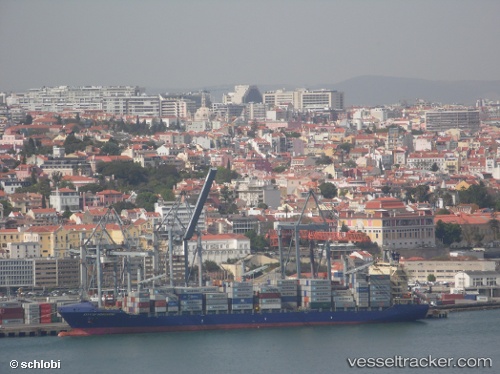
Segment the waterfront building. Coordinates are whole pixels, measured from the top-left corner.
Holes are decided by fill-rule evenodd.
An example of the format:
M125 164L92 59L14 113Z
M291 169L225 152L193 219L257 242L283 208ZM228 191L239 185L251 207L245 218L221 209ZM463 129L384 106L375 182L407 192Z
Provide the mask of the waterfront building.
M435 247L435 232L433 214L431 210L427 209L408 209L401 200L394 198L379 198L370 201L365 204L364 212L355 212L351 210L344 210L339 212L338 229L344 224L351 230L363 232L369 236L372 242L376 243L383 248L395 249L404 248Z
M495 261L477 260L476 261L470 260L426 260L417 258L413 259L402 259L401 261L410 281L423 283L427 282L429 275L434 275L437 282L446 282L450 283L455 282L455 278L457 273L465 271L469 272L486 271L495 271Z

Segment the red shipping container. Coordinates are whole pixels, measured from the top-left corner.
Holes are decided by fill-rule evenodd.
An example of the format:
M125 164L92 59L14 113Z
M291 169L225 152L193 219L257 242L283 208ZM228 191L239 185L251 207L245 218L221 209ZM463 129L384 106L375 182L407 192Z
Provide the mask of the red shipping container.
M455 300L443 300L445 301L441 301L441 305L453 305L455 304Z
M166 304L166 300L157 300L154 305L156 306L154 307L166 307L167 303Z
M462 294L442 294L442 299L443 301L448 300L460 300L464 299L464 295Z
M1 308L0 311L0 317L10 315L14 315L21 314L21 316L24 312L24 310L21 306L20 308ZM2 318L5 319L10 319L10 316L9 318L5 317Z
M281 297L280 293L260 293L258 296L259 299L276 299Z
M136 304L136 307L141 308L148 308L150 307L150 303L148 302L140 302Z

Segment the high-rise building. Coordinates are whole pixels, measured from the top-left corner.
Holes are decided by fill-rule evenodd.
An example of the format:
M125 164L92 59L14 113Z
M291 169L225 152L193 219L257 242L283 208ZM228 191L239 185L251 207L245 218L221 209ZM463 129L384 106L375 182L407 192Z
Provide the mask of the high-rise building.
M449 110L440 109L440 110L427 111L425 115L426 125L427 131L445 131L451 129L458 129L473 132L479 131L480 123L479 111L471 109Z
M303 89L299 90L291 91L278 90L265 92L263 96L263 100L266 105L275 106L286 106L293 105L294 109L301 111L337 110L344 110L344 94L341 92L330 90L313 90L311 91Z
M252 85L236 85L234 92L230 92L223 95L223 104L238 104L236 105L251 103L262 103L262 96L260 92L257 87L258 86Z

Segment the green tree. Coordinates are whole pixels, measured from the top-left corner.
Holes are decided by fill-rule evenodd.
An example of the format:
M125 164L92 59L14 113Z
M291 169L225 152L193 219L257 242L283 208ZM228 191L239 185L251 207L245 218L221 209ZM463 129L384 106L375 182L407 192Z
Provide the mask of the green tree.
M328 165L333 163L332 159L326 155L324 154L323 154L317 159L316 160L316 165Z
M342 223L340 231L343 232L348 232L350 231L349 227L344 223L346 222L342 222Z
M337 147L337 149L339 149L345 152L345 153L349 153L352 148L354 148L354 145L351 143L346 142L339 144Z
M51 179L54 186L55 187L59 187L62 180L63 175L62 172L56 171L51 174Z
M499 231L500 231L500 223L495 217L488 222L488 225L494 236L494 240L497 240Z
M113 176L121 184L127 187L130 186L138 186L141 184L147 184L148 180L148 171L139 164L129 161L113 161L106 163L100 162L102 163L97 164L97 172L105 176Z
M462 237L462 229L459 224L449 223L445 223L441 220L439 220L436 225L435 231L435 235L436 239L440 240L443 244L448 245L454 242L460 242Z
M128 201L120 201L122 202L118 202L112 205L118 214L123 210L125 210L134 209L138 207L134 204Z
M4 217L7 217L13 210L13 208L9 200L0 200L0 202L3 206L3 211Z
M429 274L427 277L427 281L430 282L435 282L436 280L436 278L434 274Z
M461 203L472 204L478 204L479 208L483 208L494 207L495 203L492 196L488 191L486 187L482 181L477 185L472 185L467 189L463 189L458 191L459 197Z
M387 185L384 185L381 189L381 191L385 194L389 194L391 190L391 187Z
M415 188L414 193L414 199L418 202L425 202L429 200L430 195L429 190L429 186L425 185L419 185Z
M150 212L154 211L154 204L158 201L158 197L157 195L150 192L140 192L139 194L138 192L135 202L135 204L139 207L146 209L146 211Z
M204 270L208 272L214 272L222 270L219 267L216 262L208 260L206 260L205 262L204 260L203 266Z
M321 193L323 197L329 199L333 198L337 196L337 188L333 183L327 182L323 182L319 187Z
M68 219L70 218L73 213L71 211L68 205L67 207L66 205L65 210L62 215L63 218Z
M281 165L282 166L278 166L274 168L273 167L273 172L276 173L281 173L287 170L288 169L287 166Z
M255 251L260 252L264 251L269 245L269 244L264 236L260 235L257 234L253 229L249 231L244 234L250 239L250 243L251 249Z
M431 171L436 172L440 169L439 168L436 162L434 162L431 167Z
M101 147L101 151L103 154L110 155L120 155L121 153L121 149L117 141L113 138L112 138Z
M452 213L447 209L443 208L436 211L436 215L448 215Z

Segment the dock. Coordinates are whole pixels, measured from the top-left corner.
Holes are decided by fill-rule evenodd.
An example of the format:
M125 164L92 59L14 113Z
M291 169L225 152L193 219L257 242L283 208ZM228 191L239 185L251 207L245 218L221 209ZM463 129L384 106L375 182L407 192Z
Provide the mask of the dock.
M49 324L24 324L8 326L2 326L0 329L0 338L13 337L26 337L49 336L57 336L61 332L65 331L66 332L71 330L71 327L66 323L53 323Z

